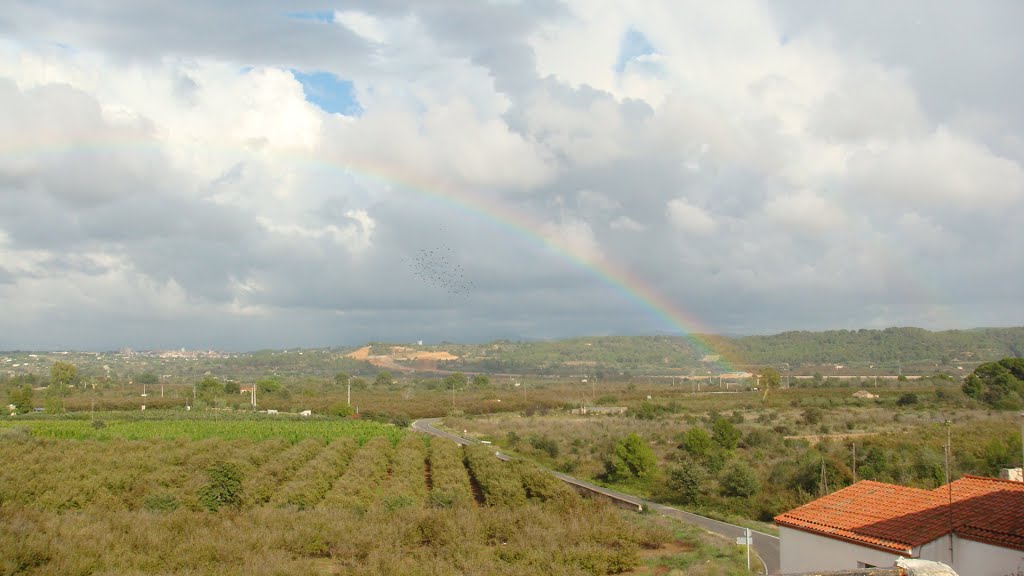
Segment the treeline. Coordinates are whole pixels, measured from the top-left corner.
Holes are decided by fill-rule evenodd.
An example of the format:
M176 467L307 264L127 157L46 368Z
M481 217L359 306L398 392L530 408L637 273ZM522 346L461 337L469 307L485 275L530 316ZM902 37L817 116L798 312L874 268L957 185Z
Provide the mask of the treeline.
M700 336L709 345L698 348L690 338L665 336L601 337L539 342L497 342L486 345L464 346L458 352L465 359L451 365L465 370L518 373L583 374L600 378L636 374L650 374L701 367L713 370L745 366L823 364L830 363L876 365L894 369L901 365L925 364L955 367L956 362L976 363L1011 356L1024 355L1024 327L990 328L933 332L917 328L890 328L882 330L839 330L820 332L794 331L774 335L740 337Z
M725 344L733 347L736 357L753 364L855 363L896 364L901 363L932 362L949 365L956 361L969 362L992 360L1008 356L1024 356L1024 327L992 328L932 332L918 328L890 328L882 330L840 330L821 332L790 332L769 336L753 336L734 339Z

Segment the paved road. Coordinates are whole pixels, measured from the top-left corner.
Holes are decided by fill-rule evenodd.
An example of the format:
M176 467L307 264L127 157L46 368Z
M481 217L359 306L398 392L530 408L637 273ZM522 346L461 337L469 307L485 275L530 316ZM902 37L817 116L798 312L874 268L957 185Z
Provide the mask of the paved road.
M662 515L699 526L708 531L734 540L744 534L744 528L670 507L627 494L599 486L559 472L549 471L554 475L564 481L639 507L643 506ZM769 534L756 531L752 531L754 549L761 558L763 567L769 574L776 574L780 568L780 547L778 538ZM452 434L433 426L440 418L416 420L412 425L413 430L449 439L464 445L474 444L479 442ZM503 460L509 460L510 457L495 450L496 456Z

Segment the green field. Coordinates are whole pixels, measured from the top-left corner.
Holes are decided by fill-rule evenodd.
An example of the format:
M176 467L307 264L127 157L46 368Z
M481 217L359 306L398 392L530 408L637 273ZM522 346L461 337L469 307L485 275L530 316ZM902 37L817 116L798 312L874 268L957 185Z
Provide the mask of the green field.
M35 437L43 438L79 440L120 440L173 439L201 440L216 438L227 440L239 439L262 440L277 438L293 443L306 439L312 439L327 442L346 437L354 438L361 444L374 437L383 436L395 442L404 434L403 430L389 424L368 421L346 420L297 419L285 417L251 417L216 420L205 418L183 419L100 419L100 426L87 419L6 419L0 422L0 431L14 432L20 429Z

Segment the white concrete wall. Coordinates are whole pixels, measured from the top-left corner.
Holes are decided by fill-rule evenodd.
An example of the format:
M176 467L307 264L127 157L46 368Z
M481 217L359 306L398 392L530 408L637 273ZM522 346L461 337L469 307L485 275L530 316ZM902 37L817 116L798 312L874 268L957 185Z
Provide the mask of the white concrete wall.
M914 551L920 559L941 562L949 566L953 567L950 555L950 537L947 535L920 547ZM953 545L955 554L957 544L955 535Z
M782 574L791 573L851 569L857 568L863 563L881 567L891 567L900 556L871 548L786 527L780 525L779 530L780 541L781 569Z
M952 566L957 573L963 576L1003 576L1016 575L1019 570L1024 571L1024 551L999 547L961 538L955 538L954 551L954 561Z

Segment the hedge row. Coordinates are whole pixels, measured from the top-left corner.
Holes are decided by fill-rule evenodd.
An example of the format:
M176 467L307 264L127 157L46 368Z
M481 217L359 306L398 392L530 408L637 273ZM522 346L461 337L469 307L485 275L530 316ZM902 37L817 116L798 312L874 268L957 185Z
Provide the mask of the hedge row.
M271 498L271 503L280 506L293 506L301 510L311 508L320 502L348 464L358 447L356 440L350 437L343 437L333 442L299 470L293 479Z
M484 446L476 445L465 447L466 462L471 474L479 486L486 504L490 506L516 506L524 504L527 500L525 491L521 479L512 466L496 458L493 449Z
M423 505L427 498L426 471L425 467L427 455L427 448L423 437L416 435L406 435L396 446L391 467L391 475L387 483L385 492L382 496L381 503L385 508L390 510L403 507L413 506L418 507Z
M431 483L430 502L435 507L459 507L473 504L473 495L469 476L464 461L465 457L462 446L454 442L439 438L435 438L431 441L429 458Z
M323 445L319 440L307 439L296 444L259 468L252 475L247 476L243 484L243 496L245 504L256 506L269 502L279 488L287 481L307 462L323 449Z
M393 449L391 443L382 436L369 441L355 453L344 473L334 484L321 503L319 507L332 508L344 508L359 511L366 511L377 501L381 485L387 477Z

